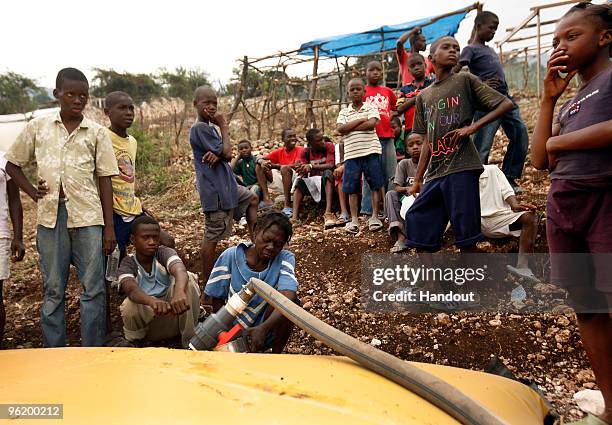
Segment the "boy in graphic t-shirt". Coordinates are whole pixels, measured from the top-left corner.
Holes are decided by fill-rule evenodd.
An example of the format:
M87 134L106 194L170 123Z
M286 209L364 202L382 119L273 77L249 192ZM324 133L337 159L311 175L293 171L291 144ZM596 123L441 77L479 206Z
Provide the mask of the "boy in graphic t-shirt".
M125 256L130 234L130 227L133 220L137 217L145 214L140 200L135 193L136 164L137 142L135 138L127 133L127 129L131 127L134 119L134 104L132 99L126 92L116 91L108 94L106 98L104 111L110 121L109 134L111 138L119 172L119 174L111 178L113 193L113 220L116 237L121 259ZM162 244L169 247L174 247L174 240L168 233L161 231Z
M482 239L480 216L479 176L483 168L474 145L469 136L486 124L509 111L513 106L511 101L482 82L476 77L467 73L454 74L453 70L459 56L459 43L452 37L442 37L432 44L431 55L436 71L436 82L417 96L413 132L425 138L414 182L408 193L414 195L420 193L406 215L405 220L406 245L428 253L440 250L443 233L450 219L455 236L455 244L463 252L474 251L477 242ZM476 110L490 110L482 119L472 122ZM424 186L422 179L427 171Z

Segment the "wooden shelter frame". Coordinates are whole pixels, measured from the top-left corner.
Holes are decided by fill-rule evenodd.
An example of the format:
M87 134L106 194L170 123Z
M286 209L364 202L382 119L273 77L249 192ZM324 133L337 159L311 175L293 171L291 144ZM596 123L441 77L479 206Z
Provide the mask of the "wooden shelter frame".
M520 23L515 27L506 28L507 33L502 40L496 43L499 50L500 57L502 61L509 60L518 56L524 53L526 62L529 52L535 52L536 56L536 89L539 97L541 94L541 55L552 48L552 44L548 43L544 46L542 39L554 33L554 31L549 31L542 34L542 27L557 23L560 18L545 21L541 22L541 11L546 9L555 8L566 5L591 0L565 0L557 2L531 7L529 15ZM536 38L536 46L523 47L511 49L504 54L503 49L504 45L515 42L528 40ZM530 28L536 28L536 34L531 36L515 37L520 31ZM535 23L531 22L535 19Z
M261 136L261 124L266 121L271 136L275 117L281 112L293 107L295 112L295 103L306 103L305 122L305 129L317 126L316 109L343 104L344 88L347 77L361 75L362 70L349 65L349 59L379 55L383 66L383 83L386 83L386 55L395 53L395 49L384 50L384 33L381 27L383 33L381 46L378 52L365 55L321 56L321 45L312 46L313 56L300 55L300 49L288 51L282 51L262 57L252 58L245 56L239 60L241 69L240 78L228 118L230 122L241 107L243 113L258 122L258 137ZM249 110L244 97L250 69L262 75L271 72L276 77L282 71L282 82L273 77L268 80L268 92L264 96L263 105L260 111ZM327 80L331 78L338 78L338 95L339 101L334 102L318 97L317 92L320 80ZM286 72L289 67L312 62L312 70L309 75L299 78L288 78ZM473 10L482 10L482 4L477 2L470 6L434 17L421 27L433 24L442 18ZM307 90L307 99L289 99L287 94L290 86L301 86ZM332 61L333 70L328 72L320 72L321 64ZM276 95L277 87L283 87L284 98L280 107Z

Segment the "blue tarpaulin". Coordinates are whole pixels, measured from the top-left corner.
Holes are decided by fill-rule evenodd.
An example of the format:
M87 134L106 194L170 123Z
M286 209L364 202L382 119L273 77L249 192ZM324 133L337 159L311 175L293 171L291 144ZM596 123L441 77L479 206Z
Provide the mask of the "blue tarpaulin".
M319 56L336 57L372 54L395 49L398 38L404 33L417 26L421 26L430 22L434 17L429 17L396 25L384 26L365 32L335 36L314 40L301 45L298 54L310 56L314 55L314 47L319 46ZM423 27L422 32L429 44L438 38L443 36L454 35L458 30L460 22L464 19L470 8L466 8L454 14L441 18L432 24ZM405 48L409 47L408 41Z

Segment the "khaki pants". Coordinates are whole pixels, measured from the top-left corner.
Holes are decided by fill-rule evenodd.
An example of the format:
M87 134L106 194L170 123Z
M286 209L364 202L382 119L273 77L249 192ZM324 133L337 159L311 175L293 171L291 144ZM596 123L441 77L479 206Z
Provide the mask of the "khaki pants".
M155 316L152 307L135 303L127 297L121 305L120 310L124 325L124 332L126 339L130 341L144 339L151 341L157 341L174 337L180 334L183 347L187 347L190 340L194 334L194 329L198 322L200 302L200 291L197 282L197 276L190 272L186 291L187 301L190 309L178 317L173 315ZM170 286L163 300L169 302L172 298L175 286L174 278L170 275Z

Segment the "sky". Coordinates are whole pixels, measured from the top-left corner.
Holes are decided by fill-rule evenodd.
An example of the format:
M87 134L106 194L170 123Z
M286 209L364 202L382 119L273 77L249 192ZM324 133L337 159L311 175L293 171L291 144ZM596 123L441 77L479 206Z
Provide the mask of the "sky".
M396 24L455 10L470 5L469 0L389 1L354 0L350 2L329 0L288 1L266 0L253 1L235 0L213 1L174 0L170 1L114 0L97 1L79 0L35 0L31 1L3 0L3 22L0 28L0 73L14 71L34 79L42 86L53 87L57 70L69 66L81 69L91 78L95 67L135 73L152 73L162 68L173 69L180 66L205 70L214 82L228 83L239 58L265 56L281 50L286 51L296 49L303 43L318 38L367 30L383 25ZM493 0L484 2L484 9L498 13L501 22L494 41L502 38L506 29L519 23L530 13L529 8L544 3L525 0ZM457 37L461 45L465 45L471 31L475 12L471 12L461 24ZM545 13L542 20L560 16L570 6L564 6ZM526 29L524 35L534 34Z

